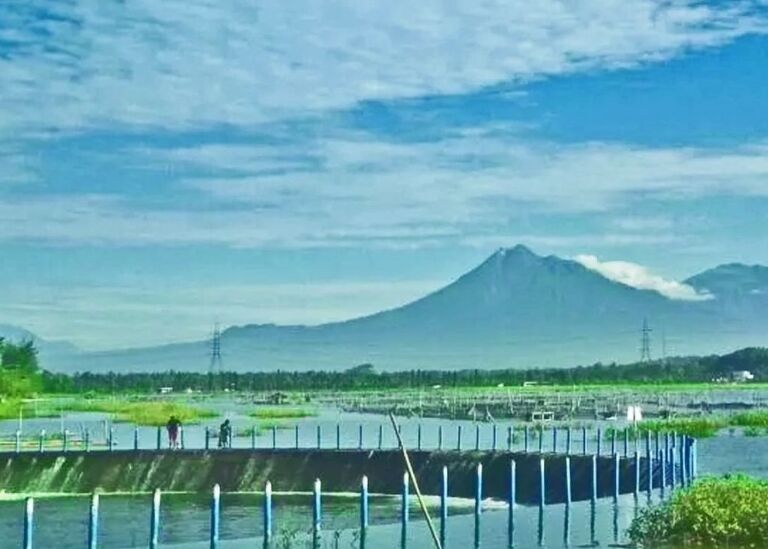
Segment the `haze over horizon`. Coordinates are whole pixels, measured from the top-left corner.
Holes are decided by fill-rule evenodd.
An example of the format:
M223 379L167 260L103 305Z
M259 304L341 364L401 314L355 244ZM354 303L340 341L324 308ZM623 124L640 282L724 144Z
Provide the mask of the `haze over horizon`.
M204 339L214 324L316 324L347 319L402 305L446 285L485 260L497 248L524 244L538 254L574 258L593 271L633 287L657 290L670 299L701 304L713 298L683 280L722 263L768 264L768 103L760 92L768 86L768 4L759 0L732 3L599 0L483 3L397 2L381 7L334 1L322 10L304 2L293 4L195 0L97 5L81 0L60 4L32 0L21 5L0 5L0 323L24 327L44 338L69 341L89 351Z

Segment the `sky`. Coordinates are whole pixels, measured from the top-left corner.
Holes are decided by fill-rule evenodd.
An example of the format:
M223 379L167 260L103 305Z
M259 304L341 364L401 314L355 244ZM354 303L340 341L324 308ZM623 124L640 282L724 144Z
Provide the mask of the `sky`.
M458 277L499 248L523 243L538 253L573 258L632 284L658 284L679 298L695 298L679 280L725 262L768 263L768 3L764 0L721 2L628 0L380 1L134 0L130 2L11 0L0 5L0 323L20 325L47 339L67 339L87 350L129 347L206 337L214 323L316 323L347 318L403 304Z

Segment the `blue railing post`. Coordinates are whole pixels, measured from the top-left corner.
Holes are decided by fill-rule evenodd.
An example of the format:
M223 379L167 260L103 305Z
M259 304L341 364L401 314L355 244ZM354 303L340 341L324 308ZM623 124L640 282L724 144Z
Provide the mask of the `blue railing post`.
M276 439L277 435L277 431L276 426L272 426L272 449L276 449L277 447L277 441Z
M593 503L596 502L598 493L598 486L597 475L598 471L597 464L597 455L593 454L591 457L591 463L592 467L591 476L591 499Z
M361 449L363 448L363 425L359 423L358 430L358 448Z
M185 447L185 430L183 425L182 425L180 426L179 427L179 446L182 451Z
M461 451L462 443L462 426L459 424L457 427L457 450Z
M313 486L313 538L317 541L321 528L321 483L320 479L316 479Z
M538 442L538 453L541 454L543 453L544 427L541 424L537 430L539 435Z
M361 481L360 504L360 527L363 532L368 528L369 522L369 509L368 478L364 475Z
M220 488L219 484L214 484L210 510L210 549L217 549L219 545L220 521Z
M383 425L379 424L378 435L378 449L381 450L383 446Z
M404 473L403 478L401 501L401 545L405 546L407 527L409 516L409 477L408 473Z
M665 493L666 487L668 483L667 466L667 460L668 456L666 451L662 452L661 451L660 471L660 483L661 495L663 499Z
M90 452L90 432L87 428L84 435L85 437L85 452Z
M443 444L443 427L441 424L438 428L438 450L442 450Z
M540 498L539 499L540 507L544 506L546 502L546 496L545 473L545 461L543 457L540 458L539 477L539 494Z
M88 549L96 549L98 542L98 525L99 503L99 495L95 493L91 496L89 516L88 539Z
M21 452L21 431L17 430L15 433L15 453L18 453L17 454Z
M497 447L497 427L495 423L492 426L492 451L495 451Z
M572 495L571 472L571 458L567 455L565 458L565 473L566 495L566 504L570 505L572 501Z
M669 462L671 478L670 487L671 490L674 491L676 487L677 480L675 453L673 448L670 452L670 460Z
M684 435L680 434L678 437L679 452L680 472L680 485L684 488L687 484L687 474L685 454L685 442Z
M341 446L341 442L340 425L338 422L336 425L336 449L339 450Z
M475 436L475 450L479 452L480 446L480 425L476 423Z
M297 423L294 428L295 448L299 450L300 445L299 426Z
M150 549L157 549L159 542L160 516L161 492L159 489L155 489L153 493L151 514L150 521Z
M568 426L566 432L566 455L571 455L571 451L572 427Z
M557 448L558 428L553 426L552 431L552 451L553 453L557 453Z
M417 427L417 449L420 450L422 449L422 426L420 422Z
M516 502L516 463L513 458L510 462L509 489L508 494L509 516L511 522L514 512L514 506Z
M616 501L619 497L620 491L620 457L618 453L613 454L614 468L614 498Z
M68 431L65 429L63 433L62 444L62 451L67 453L68 449Z
M266 481L265 485L264 504L264 534L265 546L272 538L272 532L273 528L272 523L273 522L272 515L272 486L270 481Z
M514 435L513 426L509 426L507 430L507 450L510 451L512 450L513 446L514 439Z
M114 449L114 429L110 424L109 433L109 437L108 441L109 447L109 451L113 451Z
M616 429L612 427L611 432L611 455L615 455L616 453Z
M623 431L623 453L625 458L629 457L628 456L628 429L626 426Z
M660 435L659 431L656 431L654 436L655 444L655 452L657 456L657 460L658 458L658 454L659 454L661 450L660 441Z
M697 441L694 437L691 440L691 477L693 481L698 475L697 452Z
M23 549L32 549L33 545L33 535L34 513L34 498L28 497L25 501L23 528Z
M210 430L208 426L206 426L204 430L204 446L205 450L209 450L210 446Z
M162 445L162 441L161 428L159 425L156 430L156 448L158 451L161 450Z
M650 431L646 431L646 448L647 470L648 477L647 484L647 490L649 497L652 493L653 485L653 461L651 452Z
M45 431L44 429L40 431L39 440L39 453L43 453L44 449Z
M135 451L139 449L139 434L138 427L134 427L133 438L133 447L134 451Z
M637 498L640 488L640 454L636 451L634 454L634 470L635 474L634 489L634 494Z
M475 491L475 512L476 520L478 520L482 512L483 479L483 468L482 463L479 463L476 468Z
M321 449L321 425L318 424L316 428L317 448L317 449Z
M440 529L440 537L441 545L445 545L447 527L448 513L448 471L445 465L442 469L441 483L440 498L440 514L441 518Z
M583 455L587 455L587 431L586 427L582 427L582 453Z
M529 426L525 424L524 429L524 452L527 454L529 450Z
M596 455L599 456L601 455L602 439L602 432L600 427L597 428L596 437Z

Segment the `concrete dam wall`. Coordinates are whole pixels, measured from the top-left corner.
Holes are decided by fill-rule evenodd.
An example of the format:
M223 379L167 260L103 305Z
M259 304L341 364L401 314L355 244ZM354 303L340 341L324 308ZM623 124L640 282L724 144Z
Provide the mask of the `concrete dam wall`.
M405 466L399 450L384 450L234 449L219 450L144 451L13 453L0 454L0 489L7 493L88 493L98 490L105 492L148 492L156 488L166 491L208 492L217 482L223 491L260 491L269 479L275 491L310 491L314 480L320 478L325 492L358 492L362 475L368 475L371 493L400 494ZM566 496L566 458L561 455L506 452L440 451L414 451L409 454L423 494L438 495L443 466L448 468L450 497L474 497L477 464L483 463L483 497L506 499L509 494L511 460L515 461L517 502L534 504L540 502L540 458L545 458L546 503L564 503ZM641 457L637 471L634 456L618 460L618 481L620 493L631 493L638 487L642 492L648 487L648 461ZM570 456L573 501L589 499L592 494L592 456ZM612 457L597 457L597 497L606 497L615 494L616 463ZM654 459L654 487L660 486L660 472Z

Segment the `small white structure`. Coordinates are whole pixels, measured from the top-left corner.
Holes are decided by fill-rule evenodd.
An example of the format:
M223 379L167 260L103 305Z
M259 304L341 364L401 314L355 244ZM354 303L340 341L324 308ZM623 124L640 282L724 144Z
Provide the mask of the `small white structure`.
M754 380L754 375L750 371L744 370L740 370L732 372L731 377L732 381L738 383L742 383L752 381Z
M632 405L627 407L626 419L630 422L637 422L642 421L643 417L642 416L642 409L640 406Z
M173 387L168 386L164 386L159 388L159 393L162 394L168 394L172 392L173 391Z

